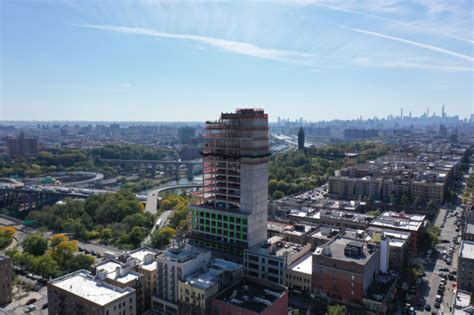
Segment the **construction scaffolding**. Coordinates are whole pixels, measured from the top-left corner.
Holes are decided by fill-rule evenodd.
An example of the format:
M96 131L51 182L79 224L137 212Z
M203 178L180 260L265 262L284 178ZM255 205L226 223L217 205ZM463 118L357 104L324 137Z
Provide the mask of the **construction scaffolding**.
M203 181L202 200L209 206L231 210L240 208L241 184L241 163L261 163L267 161L269 156L268 137L268 118L262 109L237 109L236 113L222 113L218 121L206 122L204 137L205 143L202 150L203 160Z

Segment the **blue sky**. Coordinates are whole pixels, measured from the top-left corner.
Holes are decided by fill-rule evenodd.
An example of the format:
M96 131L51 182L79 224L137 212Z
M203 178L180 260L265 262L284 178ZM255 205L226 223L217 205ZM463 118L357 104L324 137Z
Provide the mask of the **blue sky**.
M422 114L430 105L430 111L439 113L444 103L448 114L458 114L465 117L473 113L474 75L474 5L472 0L411 0L348 0L212 1L165 1L151 0L121 1L91 0L43 1L1 0L1 89L0 120L58 120L157 121L170 120L199 121L215 118L221 111L230 111L238 107L264 107L273 121L278 117L303 118L314 121L398 114L403 106L405 113Z

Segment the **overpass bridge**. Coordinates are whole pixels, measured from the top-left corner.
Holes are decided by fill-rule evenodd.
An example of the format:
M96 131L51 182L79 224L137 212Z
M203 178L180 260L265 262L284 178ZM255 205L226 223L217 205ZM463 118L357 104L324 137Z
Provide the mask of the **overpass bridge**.
M18 188L4 187L0 189L0 208L7 208L13 206L18 206L18 211L27 213L32 210L40 208L45 205L54 203L65 198L77 198L86 199L91 195L89 194L70 191L64 189L63 191L50 189L26 188Z
M192 182L194 175L194 167L200 165L201 165L202 161L179 161L157 160L137 160L107 159L100 159L104 162L122 166L122 167L130 169L133 168L138 168L140 169L145 168L145 174L149 174L152 178L156 175L157 167L161 167L168 171L171 166L173 170L176 180L180 179L179 178L181 166L185 166L187 173L187 179Z

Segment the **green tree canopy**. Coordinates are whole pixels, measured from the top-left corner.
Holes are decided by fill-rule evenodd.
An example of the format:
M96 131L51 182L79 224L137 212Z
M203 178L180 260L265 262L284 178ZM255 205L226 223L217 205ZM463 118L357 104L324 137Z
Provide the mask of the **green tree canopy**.
M46 238L39 234L29 234L23 242L22 245L24 251L33 255L34 256L39 256L43 255L46 251L48 247L48 241Z

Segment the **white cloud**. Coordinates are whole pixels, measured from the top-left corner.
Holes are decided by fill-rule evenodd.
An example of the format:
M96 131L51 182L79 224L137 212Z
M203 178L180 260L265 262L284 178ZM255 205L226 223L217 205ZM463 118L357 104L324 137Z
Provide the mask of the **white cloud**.
M263 48L252 44L204 36L185 34L181 34L161 32L150 29L130 27L106 25L79 25L79 27L111 31L122 33L134 34L151 36L161 38L168 38L182 40L186 40L208 45L219 48L232 53L256 57L259 58L305 64L308 63L313 56L312 54L283 50Z
M474 57L466 55L456 52L442 48L409 40L401 38L380 33L364 30L356 28L347 28L356 32L369 35L387 39L398 42L414 46L433 51L454 57L469 61L474 63Z
M359 57L354 59L354 65L362 67L385 68L407 68L431 70L450 72L474 72L474 68L470 67L462 66L457 66L443 64L435 62L432 60L401 59L383 60L375 60L371 58L367 57Z

